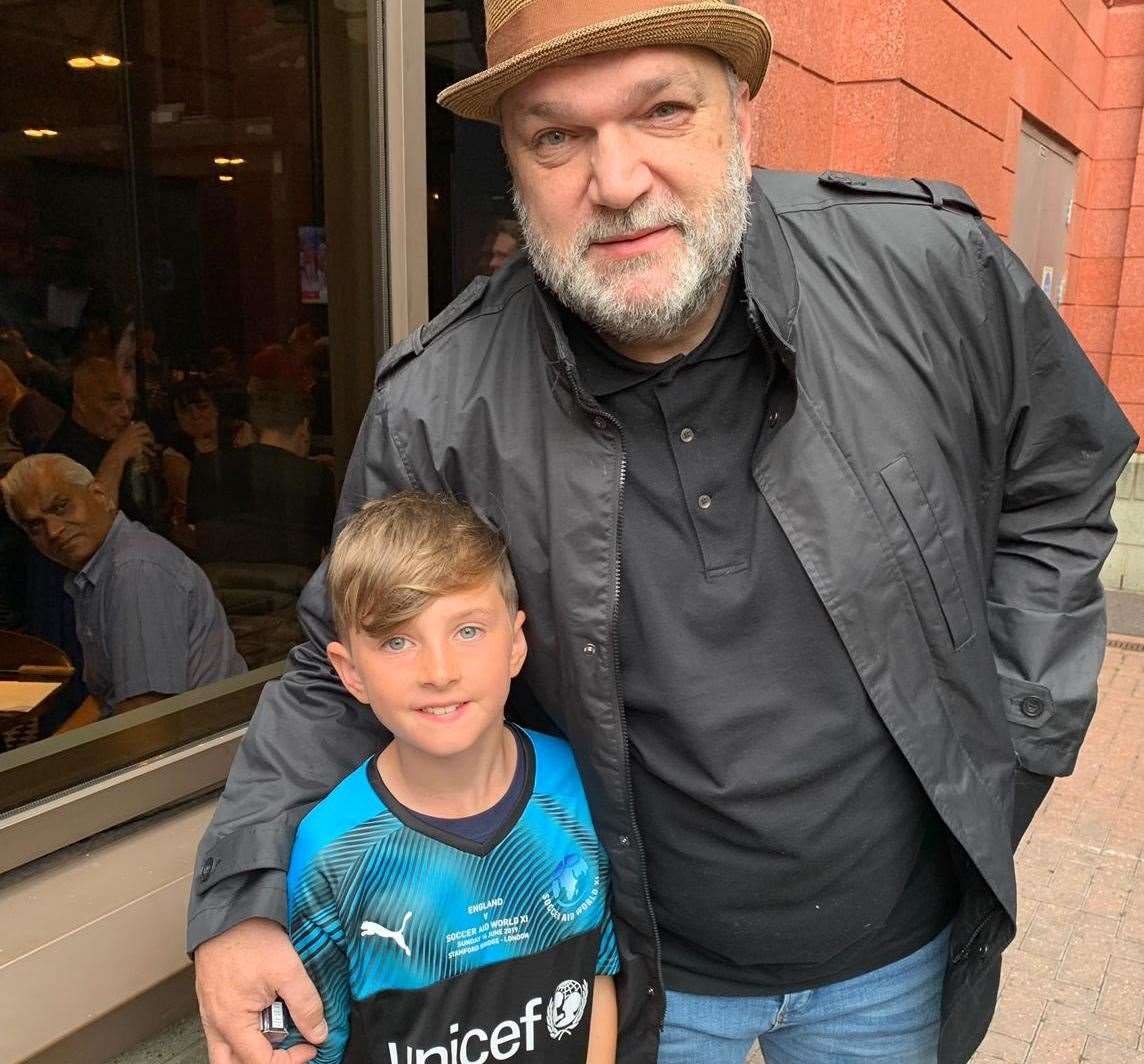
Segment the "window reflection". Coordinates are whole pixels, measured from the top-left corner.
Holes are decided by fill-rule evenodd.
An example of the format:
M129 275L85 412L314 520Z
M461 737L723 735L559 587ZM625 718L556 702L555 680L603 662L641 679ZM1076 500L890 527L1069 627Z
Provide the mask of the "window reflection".
M437 313L478 274L490 275L521 248L521 234L513 213L508 170L500 144L498 129L492 125L458 118L436 105L435 97L443 88L484 68L484 17L482 0L427 0L425 12L427 66L429 281L430 313Z
M139 696L172 694L197 682L281 659L299 637L294 600L326 548L335 498L322 131L317 53L320 40L331 44L331 84L351 58L364 79L364 14L353 4L323 10L307 0L44 0L0 6L0 41L6 60L5 92L0 96L0 474L34 453L65 454L95 478L89 486L56 470L40 470L13 503L18 522L0 513L0 630L37 638L67 656L77 673L40 713L0 713L0 750L124 709ZM165 601L131 567L116 595L81 598L74 585L98 584L126 522L129 540L163 572ZM180 594L186 644L223 661L215 607L242 657L231 667L195 668L163 642L179 635L169 622ZM120 515L89 558L75 553L105 522L89 521L92 491ZM116 688L106 677L142 661L144 678ZM1 681L20 664L11 653L0 660Z

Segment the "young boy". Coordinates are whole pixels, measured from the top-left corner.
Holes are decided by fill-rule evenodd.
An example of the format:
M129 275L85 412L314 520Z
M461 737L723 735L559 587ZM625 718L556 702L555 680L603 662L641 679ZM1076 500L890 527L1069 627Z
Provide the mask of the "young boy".
M330 793L299 825L287 879L291 937L321 995L331 1034L318 1050L318 1064L367 1061L373 1064L473 1064L509 1060L542 1064L614 1064L617 1012L612 978L620 963L607 905L607 870L570 749L560 740L507 725L502 715L510 684L526 657L523 621L504 541L465 505L450 497L404 492L367 505L350 520L336 541L327 576L338 640L328 645L328 656L347 690L374 713L393 739Z

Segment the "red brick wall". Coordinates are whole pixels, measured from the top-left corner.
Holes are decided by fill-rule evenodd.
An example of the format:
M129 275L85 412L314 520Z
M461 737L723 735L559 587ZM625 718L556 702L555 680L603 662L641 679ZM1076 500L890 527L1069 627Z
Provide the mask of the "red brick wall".
M1021 118L1026 112L1078 151L1076 203L1069 233L1068 283L1062 313L1142 434L1144 430L1144 128L1144 0L743 0L768 18L775 33L775 56L766 85L755 104L755 162L769 166L815 170L828 168L948 179L965 186L1003 237L1010 233Z

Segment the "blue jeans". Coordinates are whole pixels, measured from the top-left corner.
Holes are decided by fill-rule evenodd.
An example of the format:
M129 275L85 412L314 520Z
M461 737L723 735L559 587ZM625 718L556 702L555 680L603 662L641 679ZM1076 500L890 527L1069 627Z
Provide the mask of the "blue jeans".
M666 1019L657 1064L740 1064L757 1038L768 1064L829 1064L846 1061L876 1061L880 1064L935 1064L937 1057L943 978L948 958L949 927L915 953L876 970L844 981L786 995L759 997L714 997L667 991Z

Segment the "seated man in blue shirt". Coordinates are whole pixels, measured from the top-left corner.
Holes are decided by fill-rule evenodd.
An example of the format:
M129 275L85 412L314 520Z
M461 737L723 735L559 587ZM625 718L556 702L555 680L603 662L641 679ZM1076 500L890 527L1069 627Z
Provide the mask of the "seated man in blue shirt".
M24 530L40 553L70 571L65 587L75 604L76 627L84 657L84 681L90 693L99 701L103 715L123 711L246 671L221 607L203 571L174 545L118 511L116 504L88 469L62 454L40 454L18 461L0 483L8 515Z

